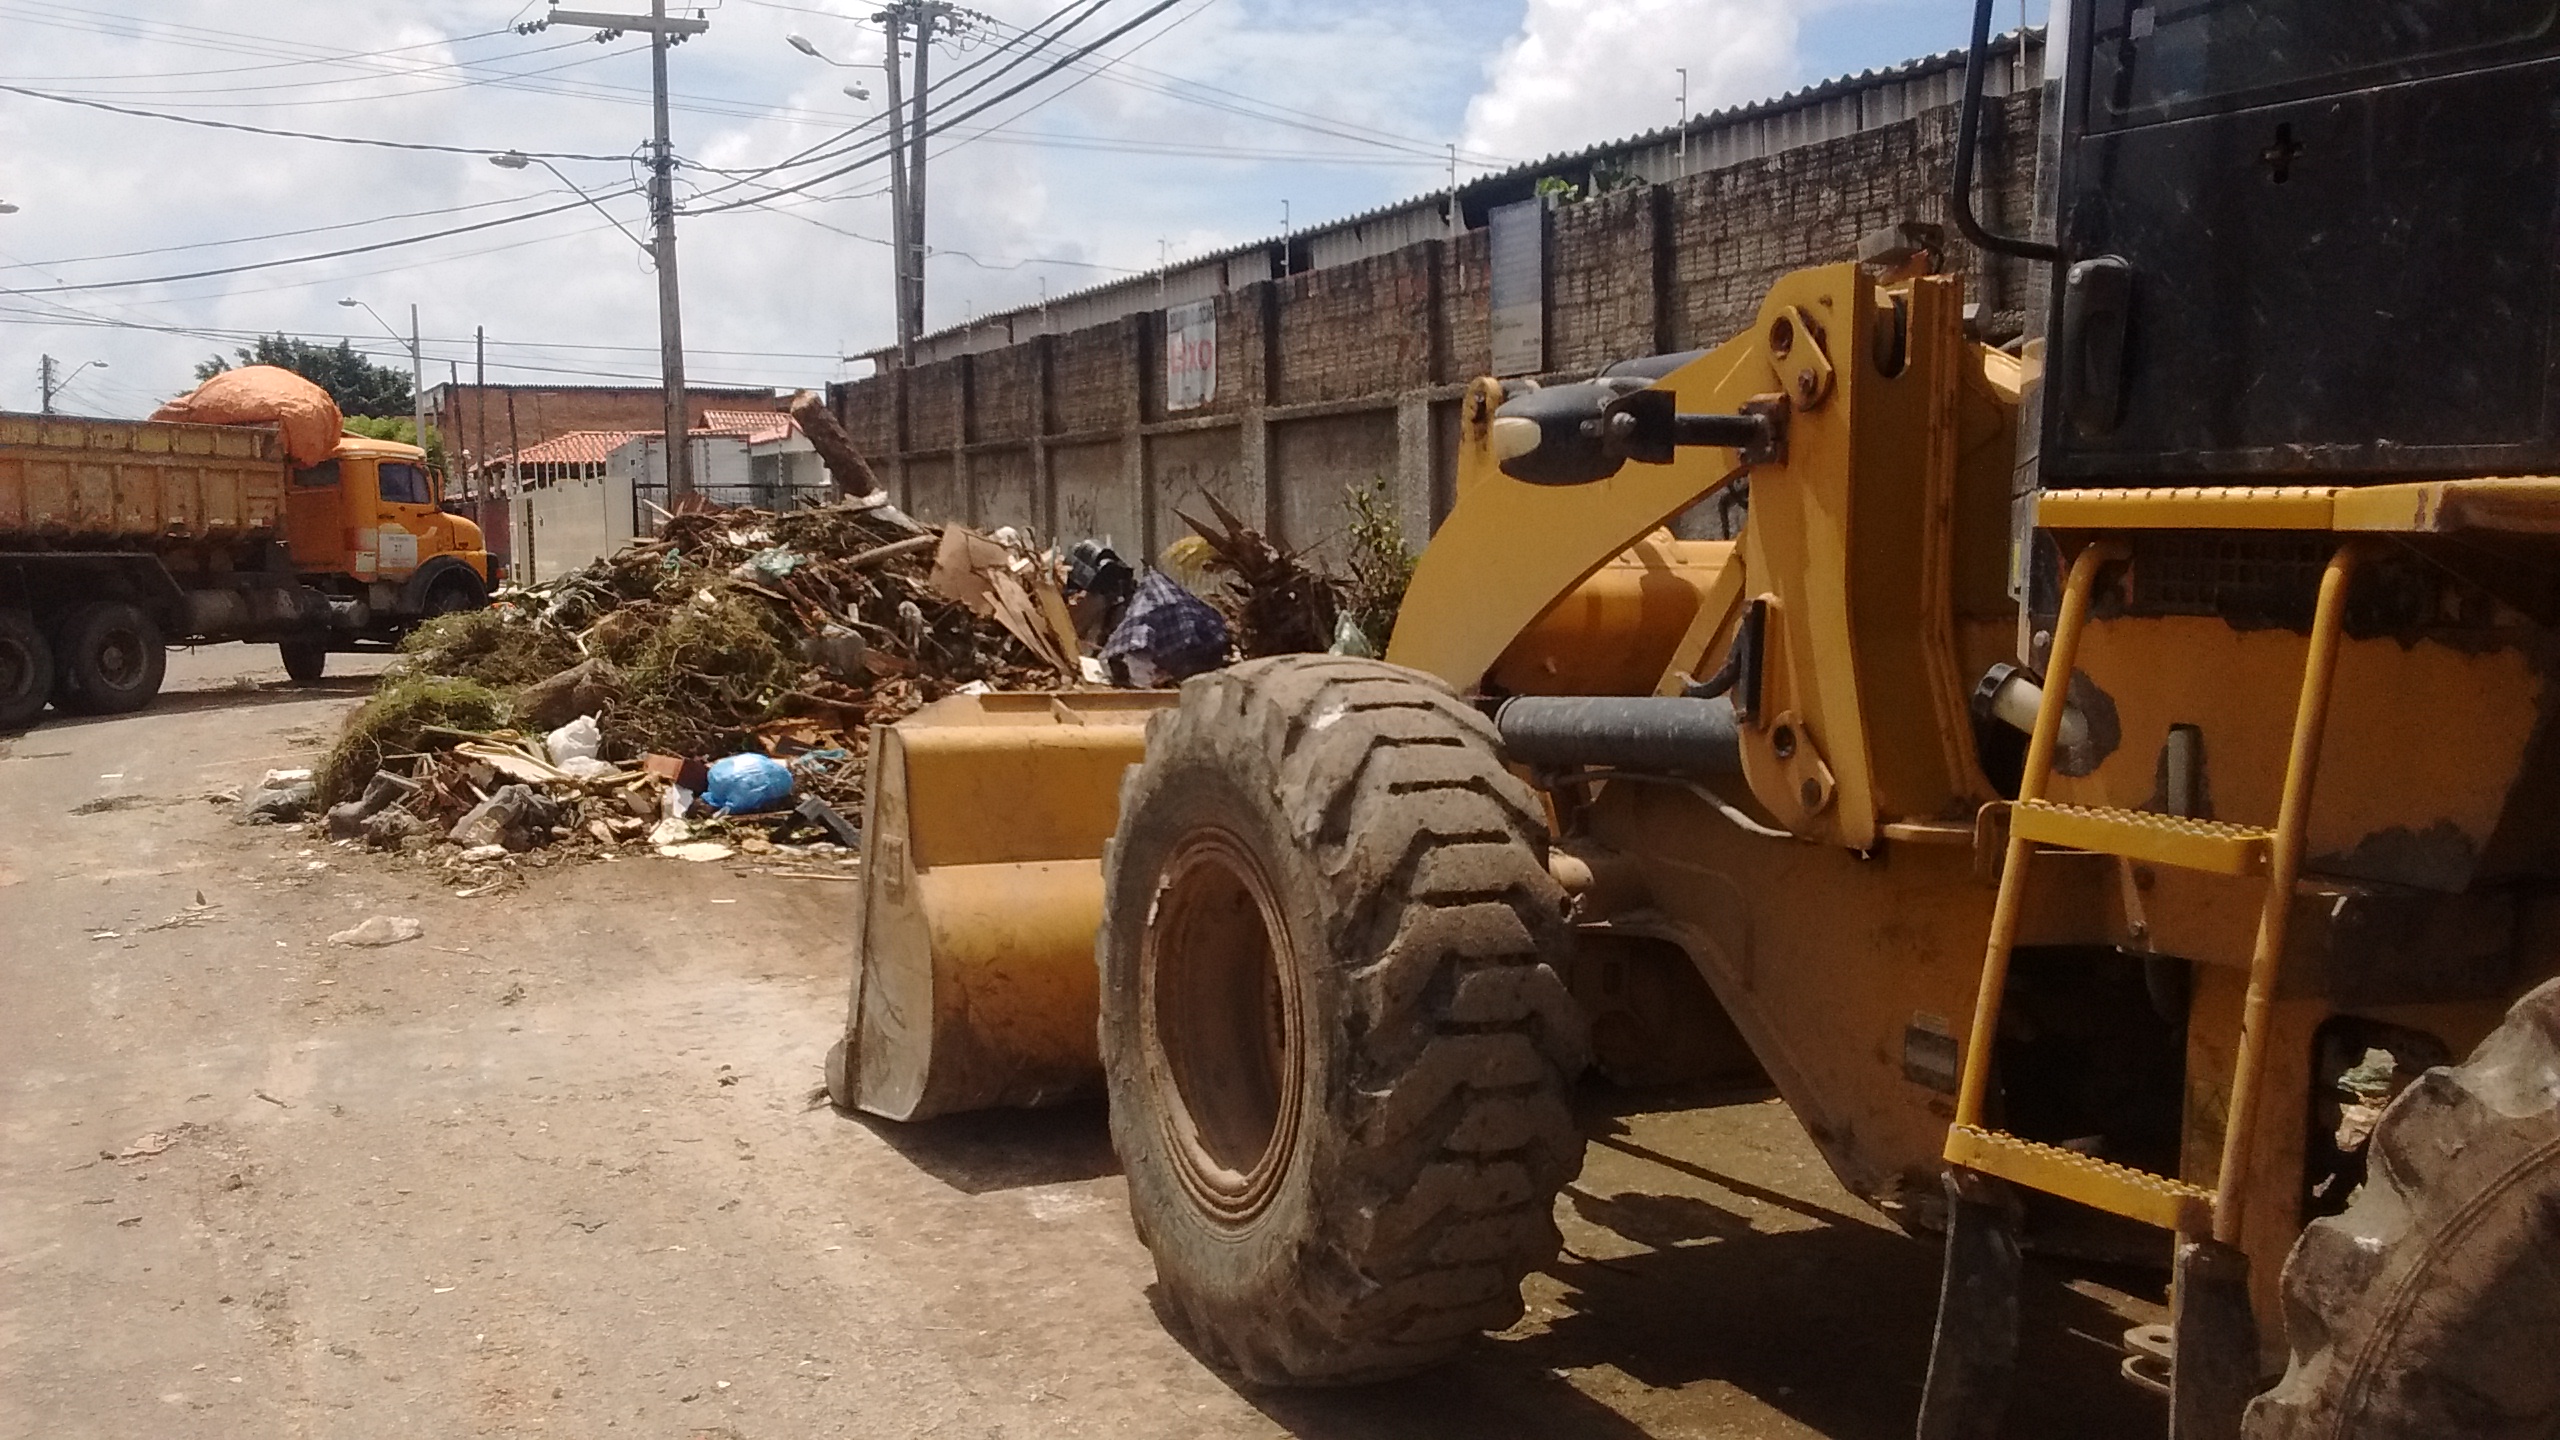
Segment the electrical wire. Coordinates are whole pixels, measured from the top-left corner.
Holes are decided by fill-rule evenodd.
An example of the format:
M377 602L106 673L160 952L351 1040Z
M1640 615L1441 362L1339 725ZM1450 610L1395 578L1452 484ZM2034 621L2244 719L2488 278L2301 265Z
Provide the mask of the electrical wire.
M285 130L113 105L105 102L51 93L11 84L0 84L1 92L123 115L267 136L392 149L490 157L514 151L532 158L574 161L620 161L628 156L523 150L513 146L463 146Z
M1130 58L1134 50L1092 65L1091 74L1119 84L1247 118L1263 120L1361 143L1400 146L1445 162L1446 144L1248 96L1138 64ZM1511 157L1461 148L1459 157L1464 161L1489 168L1509 167L1520 162ZM1187 93L1174 87L1186 86L1212 92L1206 95ZM1165 83L1158 84L1136 79L1137 75L1152 76Z
M41 85L53 91L90 97L134 100L151 99L198 108L260 108L295 102L247 101L229 107L174 98L192 95L236 95L356 84L375 79L430 78L444 72L469 76L472 66L458 61L392 67L364 75L246 85L222 85L168 89L148 84L168 76L134 75L100 77L0 76L1 81ZM527 58L574 49L594 49L592 40L581 38L511 54L509 58ZM68 81L124 80L126 87L112 90L86 89ZM330 63L324 61L279 61L284 67L301 68ZM550 74L551 67L542 70L499 72L506 75ZM366 52L349 59L369 59L395 52ZM300 103L347 103L343 99ZM247 69L278 68L264 65Z
M928 258L953 258L966 261L979 268L994 271L1011 271L1035 265L1063 266L1108 271L1123 275L1136 275L1146 273L1139 270L1096 262L1058 257L1029 257L1008 261L991 261L965 251L937 248L929 251ZM861 233L776 205L764 205L757 208L803 222L845 237L886 248L894 245L893 241Z
M34 295L134 288L264 270L398 248L446 237L490 229L583 208L587 202L582 199L558 206L428 233L313 254L214 268L174 275L37 287L0 288L0 295Z
M149 22L161 29L189 31L218 38L207 40L152 33L144 21L97 12L85 12L124 22L130 30L66 19L50 11L0 2L0 15L39 25L241 55L268 56L278 52L237 44L243 38L263 40L267 45L291 47L293 42ZM587 81L541 86L526 83L525 77L552 74L571 65L526 72L506 71L440 88L449 90L473 83L552 96L579 95L637 107L652 104L651 87ZM752 120L784 115L837 123L840 115L680 92L671 92L670 108L681 112ZM312 50L308 59L282 61L278 64L355 65L387 78L416 76L422 72L410 66L368 64L373 52L352 53ZM224 107L200 103L191 108L256 108L351 103L370 98L405 98L398 95L329 100L273 101L252 106ZM572 65L582 65L647 49L646 42L613 49ZM533 55L564 47L543 47ZM594 43L582 38L569 45ZM438 91L410 91L414 96Z
M697 200L736 189L766 175L805 164L821 163L851 152L853 147L843 144L864 131L885 124L890 117L886 109L776 163L746 171L718 171L733 178L731 184L711 188L693 198ZM997 76L989 76L952 95L947 92L965 76L993 62L1005 52L1003 46L956 68L928 87L933 94L947 95L946 104L974 93ZM1036 23L1034 28L1041 31L1089 0L1069 0ZM1089 9L1055 33L1061 34L1100 10L1109 0L1090 0ZM998 77L1023 62L1018 57L996 73ZM1045 47L1051 36L1040 41Z
M196 78L212 75L252 73L276 69L294 68L329 62L306 59L289 59L248 66L210 68L205 70L161 72L148 76L138 76L128 73L95 75L45 76L0 76L10 81L38 81L51 84L64 82ZM349 61L373 59L447 45L458 45L509 34L512 30L502 29L428 41L376 51L351 53L341 58Z
M1075 54L1055 62L990 99L930 126L923 131L926 137L938 135L1065 69L1070 61L1088 54L1172 8L1179 0L1157 0L1136 17L1081 48ZM884 148L854 162L803 181L769 191L765 196L736 200L681 212L690 215L714 214L785 195L803 192L812 186L853 172L887 158L888 151Z
M61 258L37 262L14 262L1 268L41 269L46 266L68 266L141 256L226 247L333 232L408 219L436 217L522 203L537 196L562 194L558 190L545 190L532 197L523 195L428 210L398 213L366 219L228 239L189 242L90 256Z

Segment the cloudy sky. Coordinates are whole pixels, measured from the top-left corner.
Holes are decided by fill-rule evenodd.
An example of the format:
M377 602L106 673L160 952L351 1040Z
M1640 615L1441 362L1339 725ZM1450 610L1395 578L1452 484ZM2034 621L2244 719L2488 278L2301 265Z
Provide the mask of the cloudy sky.
M518 34L547 0L0 0L0 204L0 362L0 409L34 410L40 354L83 369L60 399L65 410L134 416L189 386L194 362L261 332L348 339L386 361L407 359L353 296L402 331L419 307L429 383L472 372L474 327L485 327L491 380L642 383L655 377L655 280L631 238L646 223L633 156L649 132L647 46L565 27ZM1000 95L1076 45L1103 40L1090 56L963 120L933 142L928 318L936 328L1277 231L1370 208L1442 184L1454 142L1469 174L1675 121L1682 65L1699 112L1961 44L1969 15L1958 0L1112 0L977 0L986 19L934 49L935 99L952 116ZM877 159L883 42L871 0L704 0L710 30L672 53L675 147L685 163L680 249L689 368L695 381L799 386L856 373L839 358L889 341L886 175ZM1071 39L958 99L1024 55L1023 30L1072 22ZM511 148L547 156L601 211L544 168L497 169L485 157ZM166 116L395 144L359 145L181 123ZM844 69L791 48L796 33L836 61L876 66ZM588 9L646 9L645 0L580 0Z

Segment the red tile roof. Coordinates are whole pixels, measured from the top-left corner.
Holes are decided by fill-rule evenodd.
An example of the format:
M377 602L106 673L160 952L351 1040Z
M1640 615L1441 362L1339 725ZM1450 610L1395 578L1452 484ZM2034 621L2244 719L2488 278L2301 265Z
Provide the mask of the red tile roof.
M592 464L604 462L612 452L633 439L661 435L659 430L576 430L527 447L515 455L500 454L490 458L486 468L501 468L512 462L528 466L544 464ZM705 410L702 425L689 433L740 438L751 444L783 439L797 432L797 425L782 412Z
M703 414L703 423L697 432L739 436L751 444L764 443L785 438L797 431L796 424L787 413L771 411L740 411L706 410Z
M551 463L601 463L613 451L637 435L655 433L623 430L589 430L570 432L525 448L516 455L497 455L491 463L501 465L513 462L527 465Z

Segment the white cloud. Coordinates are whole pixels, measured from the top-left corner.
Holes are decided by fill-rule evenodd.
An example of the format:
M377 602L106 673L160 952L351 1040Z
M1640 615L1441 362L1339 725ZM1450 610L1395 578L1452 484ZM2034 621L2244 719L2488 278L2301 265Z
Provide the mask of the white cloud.
M1470 149L1523 158L1533 158L1673 125L1679 116L1677 67L1686 65L1692 114L1778 95L1797 80L1797 0L1529 0L1521 27L1486 66L1488 85L1466 106L1464 145Z

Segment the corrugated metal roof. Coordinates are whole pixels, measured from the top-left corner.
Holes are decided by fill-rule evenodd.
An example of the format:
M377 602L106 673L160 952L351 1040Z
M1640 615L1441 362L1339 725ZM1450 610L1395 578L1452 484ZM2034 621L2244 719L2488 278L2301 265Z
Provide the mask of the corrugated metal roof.
M1535 161L1459 184L1461 205L1479 209L1478 198L1528 190L1542 176L1587 172L1605 162L1655 184L1901 121L1960 99L1967 52L1957 49L1825 81L1783 95L1703 114L1687 122ZM1447 234L1446 189L1380 206L1342 219L1239 245L1144 274L1105 282L1031 306L986 316L919 337L918 364L1006 346L1042 333L1065 333L1166 304L1197 298L1267 277L1270 255L1283 246L1302 248L1314 270L1354 262ZM2044 30L2032 27L1993 39L1984 87L1991 96L2041 85ZM882 367L895 362L894 346L866 352Z

